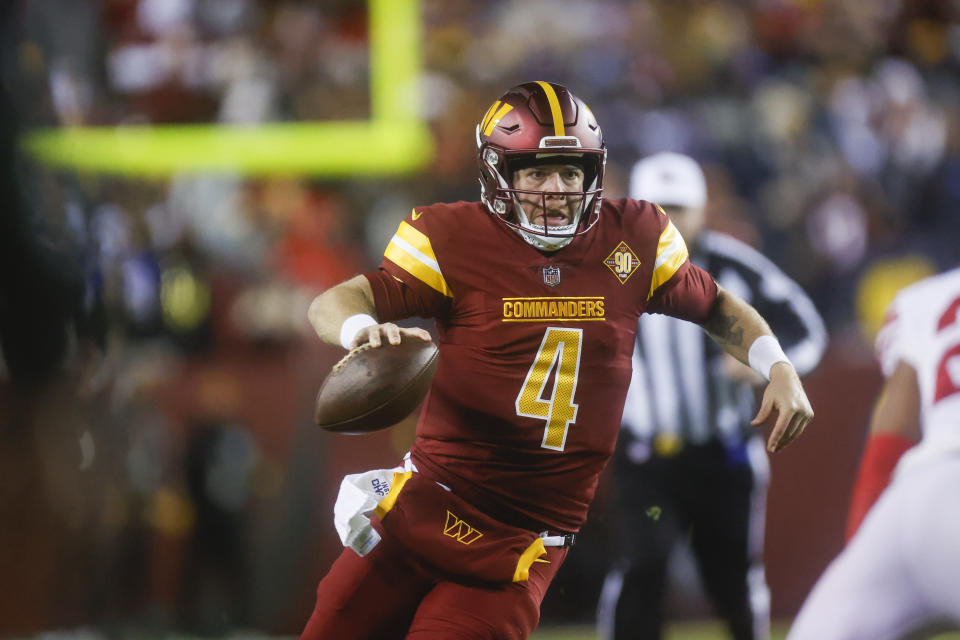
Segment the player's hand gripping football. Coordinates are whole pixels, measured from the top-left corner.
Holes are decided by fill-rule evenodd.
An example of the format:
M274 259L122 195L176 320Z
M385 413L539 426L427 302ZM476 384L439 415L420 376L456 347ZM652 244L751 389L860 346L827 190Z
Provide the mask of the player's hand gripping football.
M390 345L399 345L403 339L408 337L428 342L432 340L430 333L421 328L412 328L400 327L396 324L387 322L367 327L358 331L351 344L351 349L367 343L374 348L380 347L385 341Z
M769 437L767 445L768 451L772 453L779 451L799 436L814 416L813 411L797 374L792 365L784 362L778 362L770 370L771 379L764 392L760 408L755 418L751 421L751 425L757 426L766 422L772 415L776 415L776 421Z

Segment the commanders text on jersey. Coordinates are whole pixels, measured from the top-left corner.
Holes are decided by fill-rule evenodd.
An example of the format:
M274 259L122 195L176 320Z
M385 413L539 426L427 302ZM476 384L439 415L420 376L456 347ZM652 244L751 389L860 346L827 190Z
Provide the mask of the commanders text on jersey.
M503 298L503 322L531 322L547 320L554 321L605 321L604 297L599 295L594 297L545 297L523 298Z

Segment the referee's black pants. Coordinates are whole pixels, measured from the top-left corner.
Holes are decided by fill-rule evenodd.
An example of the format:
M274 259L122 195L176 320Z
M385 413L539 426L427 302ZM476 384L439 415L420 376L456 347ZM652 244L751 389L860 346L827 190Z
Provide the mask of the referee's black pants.
M623 432L614 463L614 501L620 558L607 577L600 606L601 624L615 640L657 640L661 637L669 555L675 543L686 538L695 558L704 589L719 617L725 620L734 640L764 640L769 624L769 596L762 576L761 541L750 539L751 533L762 536L766 478L759 488L744 446L729 448L718 442L685 446L671 458L654 455L638 465L625 456L624 445L631 437ZM750 566L754 566L752 591L761 590L762 594L751 593ZM750 600L759 596L760 606ZM757 615L765 617L757 625ZM751 524L751 517L762 522Z

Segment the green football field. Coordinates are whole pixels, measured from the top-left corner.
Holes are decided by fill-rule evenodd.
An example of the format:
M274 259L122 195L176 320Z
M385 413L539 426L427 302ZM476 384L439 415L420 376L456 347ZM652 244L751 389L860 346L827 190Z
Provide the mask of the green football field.
M663 640L728 640L729 638L720 624L707 622L686 622L671 624ZM590 626L566 626L564 627L544 627L538 630L531 636L531 640L597 640L598 637L594 628ZM771 640L783 640L789 627L789 623L784 622L772 625ZM928 640L960 640L960 632L949 632L933 636Z
M729 636L725 634L723 627L719 624L708 622L686 622L670 624L663 640L728 640ZM590 626L565 626L563 627L543 627L539 629L531 636L531 640L597 640L598 636L594 627ZM771 640L783 640L789 625L785 624L775 624L772 629Z

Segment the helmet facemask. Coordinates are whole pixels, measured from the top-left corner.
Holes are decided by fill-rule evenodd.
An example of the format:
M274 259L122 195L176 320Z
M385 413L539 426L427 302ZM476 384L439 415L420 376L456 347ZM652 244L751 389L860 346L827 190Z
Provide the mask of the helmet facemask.
M480 169L481 199L492 214L519 233L524 240L541 250L552 251L568 245L575 236L587 232L597 221L600 211L606 151L599 125L588 106L565 87L556 83L536 81L520 84L510 89L491 105L476 128L476 142ZM519 190L513 182L517 168L536 164L562 165L575 164L583 170L585 180L579 191L552 192ZM556 196L564 197L569 223L555 226L549 225L547 203L556 204ZM544 214L541 224L532 223L523 207L522 198L538 202ZM564 178L563 190L572 187ZM523 180L523 186L529 187L528 180ZM551 187L546 183L535 186Z
M585 233L595 224L599 216L602 191L601 179L606 159L606 149L581 149L578 138L570 136L546 136L540 142L540 149L504 149L488 142L481 143L479 126L477 132L481 173L481 198L490 210L506 224L516 230L525 241L541 250L552 251L568 245L575 236ZM560 192L518 189L513 186L513 173L521 168L544 164L571 164L579 167L585 172L582 191L564 191ZM563 225L536 224L530 221L519 196L532 196L540 199L540 210L546 212L548 197L557 196L565 198L572 211L570 223Z

